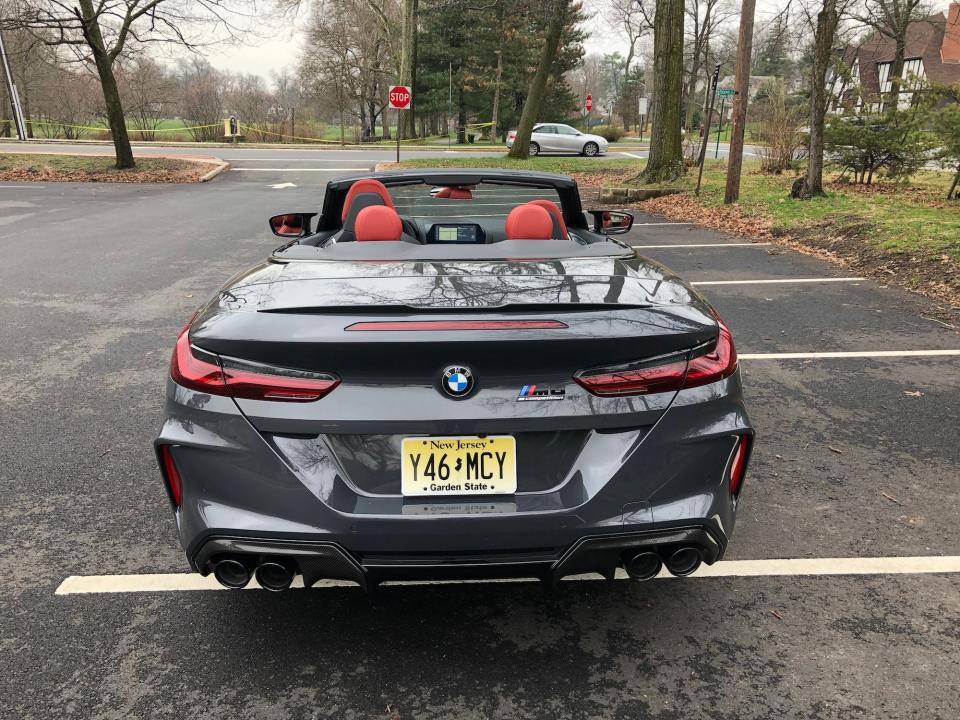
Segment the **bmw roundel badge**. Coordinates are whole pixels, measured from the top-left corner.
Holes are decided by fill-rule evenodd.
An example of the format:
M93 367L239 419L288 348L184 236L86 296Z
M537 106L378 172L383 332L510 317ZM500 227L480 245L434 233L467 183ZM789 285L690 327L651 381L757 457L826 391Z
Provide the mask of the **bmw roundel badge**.
M445 393L454 398L463 398L470 394L474 387L474 377L472 373L468 368L461 366L450 366L445 369L442 376L441 386Z

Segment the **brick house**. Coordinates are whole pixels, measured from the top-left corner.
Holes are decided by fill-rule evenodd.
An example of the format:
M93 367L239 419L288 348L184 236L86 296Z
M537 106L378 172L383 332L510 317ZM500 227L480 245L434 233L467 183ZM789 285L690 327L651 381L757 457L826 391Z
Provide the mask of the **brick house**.
M901 108L910 106L915 93L929 86L947 86L960 84L960 2L951 2L946 16L941 12L911 23L906 36L906 48L899 102ZM858 45L847 47L844 52L843 64L850 72L835 75L832 79L833 110L838 113L848 109L864 110L865 105L870 112L881 112L891 100L883 95L891 90L890 71L895 53L895 41L879 32L875 32ZM857 86L861 89L859 94L854 91Z

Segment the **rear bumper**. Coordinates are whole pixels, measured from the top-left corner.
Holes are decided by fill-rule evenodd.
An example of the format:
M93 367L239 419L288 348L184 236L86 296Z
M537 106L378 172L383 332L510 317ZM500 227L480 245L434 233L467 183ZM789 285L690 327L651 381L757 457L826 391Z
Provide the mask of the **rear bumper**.
M696 547L705 562L710 565L723 557L727 540L717 529L706 526L686 526L663 530L585 536L565 548L526 552L490 553L391 553L381 554L353 553L337 542L230 536L211 536L200 542L190 558L192 568L204 575L208 575L217 559L226 557L246 559L252 566L264 561L281 559L294 563L307 588L321 580L342 580L354 582L365 590L371 590L381 583L393 581L513 578L531 578L553 585L568 576L595 573L612 580L625 555L648 550L659 554L665 559L679 547Z

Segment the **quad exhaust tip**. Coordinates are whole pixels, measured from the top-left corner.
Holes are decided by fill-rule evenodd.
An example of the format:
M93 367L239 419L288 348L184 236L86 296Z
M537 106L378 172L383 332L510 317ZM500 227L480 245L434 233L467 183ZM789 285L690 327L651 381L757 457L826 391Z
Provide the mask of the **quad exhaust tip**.
M285 561L279 560L271 560L263 562L256 568L255 577L258 584L264 589L275 592L279 592L288 589L292 582L295 572L291 564Z
M687 576L695 572L702 562L702 555L699 549L691 546L680 548L673 552L666 561L666 566L670 573L676 576Z
M642 551L629 556L624 559L624 568L627 573L632 579L640 581L649 580L655 577L660 573L663 564L661 558L655 552L649 551Z
M251 575L250 571L246 565L238 559L228 558L219 561L214 565L213 570L214 575L218 582L225 587L232 589L243 589L249 582Z

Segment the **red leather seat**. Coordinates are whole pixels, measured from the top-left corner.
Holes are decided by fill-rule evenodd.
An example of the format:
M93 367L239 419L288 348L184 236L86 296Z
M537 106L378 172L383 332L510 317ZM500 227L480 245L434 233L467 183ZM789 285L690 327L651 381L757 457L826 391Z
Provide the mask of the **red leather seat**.
M356 242L377 241L400 241L403 230L400 217L392 207L378 206L371 206L361 209L355 218L354 229Z
M568 239L568 234L562 212L556 204L546 199L538 199L529 202L526 204L542 207L550 213L553 219L555 232L554 237L558 239Z
M350 187L344 200L341 219L346 222L350 209L351 205L358 194L363 193L373 193L379 195L384 205L392 209L395 207L391 197L385 186L380 181L373 179L368 178L355 181Z
M553 220L551 214L544 208L529 203L515 207L508 215L505 224L506 240L548 240L553 238Z

